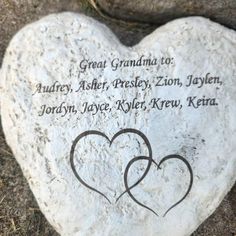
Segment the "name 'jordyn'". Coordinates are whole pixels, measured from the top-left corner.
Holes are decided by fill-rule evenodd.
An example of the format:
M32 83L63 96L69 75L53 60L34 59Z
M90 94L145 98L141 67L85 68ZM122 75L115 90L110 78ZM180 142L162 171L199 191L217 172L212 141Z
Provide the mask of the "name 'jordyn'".
M50 106L45 104L40 107L40 112L39 110L38 116L49 115L54 114L59 114L62 116L60 117L65 117L66 115L71 113L76 114L77 112L77 108L76 110L75 105L68 105L64 102L63 102L59 104L61 105L55 106Z

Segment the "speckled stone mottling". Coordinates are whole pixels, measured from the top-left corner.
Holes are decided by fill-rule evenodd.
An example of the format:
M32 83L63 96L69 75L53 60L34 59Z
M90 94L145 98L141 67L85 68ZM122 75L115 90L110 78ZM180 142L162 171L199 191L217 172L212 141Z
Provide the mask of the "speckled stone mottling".
M26 27L15 36L6 53L1 74L1 111L3 128L8 142L28 181L42 211L53 226L62 235L174 235L178 236L189 235L214 211L235 182L235 173L236 161L235 154L236 130L235 109L236 39L235 32L203 18L195 17L173 21L158 29L135 46L129 48L121 45L113 34L106 27L87 17L76 14L67 13L52 15ZM140 155L148 155L147 148L139 137L128 135L121 136L110 146L102 139L97 138L85 140L76 146L76 170L87 180L107 195L113 204L109 204L104 198L80 184L73 173L69 161L72 142L78 135L86 130L100 130L110 138L119 130L130 127L142 131L148 138L153 148L153 158L157 161L167 155L175 153L186 157L192 167L194 175L194 183L190 193L184 201L171 211L165 218L161 217L170 204L183 195L189 180L189 175L184 165L179 163L166 164L158 175L153 167L144 182L131 191L135 196L160 213L160 217L139 206L126 194L114 205L115 198L124 190L122 178L125 166L132 157ZM197 76L203 76L210 73L221 78L223 85L185 88L166 88L160 87L142 91L138 89L109 89L97 92L93 91L46 94L35 93L36 84L52 85L56 81L75 88L83 77L89 80L96 78L106 82L120 78L130 80L136 76L151 80L157 73L166 74L170 77L180 76L184 82L186 75L193 73ZM154 111L148 108L138 112L132 111L125 113L116 110L106 113L99 113L95 115L74 113L39 116L39 111L43 104L54 106L63 102L81 107L85 102L113 102L120 98L130 100L135 97L146 100L160 96L164 98L186 99L189 95L196 96L211 96L217 98L218 106L193 109L183 105L181 110ZM114 58L139 60L142 56L155 58L174 57L174 63L170 66L165 66L128 68L120 66L115 72L110 68L92 68L82 72L78 69L81 61L86 57L89 61L106 59L109 64ZM146 163L141 163L131 174L131 182L141 175Z

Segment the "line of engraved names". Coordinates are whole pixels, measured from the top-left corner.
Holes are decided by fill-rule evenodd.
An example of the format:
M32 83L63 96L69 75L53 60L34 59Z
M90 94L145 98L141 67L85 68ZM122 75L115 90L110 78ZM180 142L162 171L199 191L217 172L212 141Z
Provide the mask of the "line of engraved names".
M137 76L133 79L129 80L130 79L122 79L118 78L113 80L109 83L108 81L102 81L102 82L95 78L90 82L86 80L81 80L78 84L77 88L73 89L71 84L62 84L56 81L51 85L44 85L41 83L36 84L35 89L33 95L37 94L52 93L61 93L65 95L74 92L81 92L90 90L95 91L106 91L111 88L114 89L127 89L138 88L144 91L151 88L156 87L186 87L184 88L192 87L201 88L205 86L210 86L214 85L218 86L222 86L223 83L219 76L215 76L208 72L205 76L201 77L192 75L188 75L185 80L184 78L185 83L184 84L180 78L170 78L167 76L159 75L161 76L156 76L153 80L147 79L143 79L139 76Z
M124 113L128 113L134 110L142 112L146 111L148 109L152 109L161 111L171 109L182 109L184 105L191 108L197 109L203 107L218 106L218 102L216 98L208 97L204 95L202 97L194 96L189 96L183 101L180 99L165 99L158 97L152 98L148 101L139 99L138 98L134 98L130 100L123 99L119 99L113 102L103 102L99 103L93 102L83 102L80 108L76 107L76 105L72 104L66 104L65 102L61 102L58 106L50 106L46 104L41 105L38 115L40 116L56 114L60 114L63 117L69 114L88 114L95 115L98 113L103 113L110 112L113 110L120 111Z

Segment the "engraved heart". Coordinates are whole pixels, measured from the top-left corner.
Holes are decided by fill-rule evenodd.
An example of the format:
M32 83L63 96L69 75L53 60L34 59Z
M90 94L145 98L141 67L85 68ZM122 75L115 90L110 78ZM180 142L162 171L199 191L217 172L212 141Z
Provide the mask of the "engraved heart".
M103 133L99 131L93 130L86 131L78 135L75 139L72 145L70 153L70 161L73 172L76 177L80 182L82 184L89 189L93 191L94 191L102 196L110 203L111 203L110 199L103 193L99 190L89 185L86 181L82 179L80 175L76 169L74 157L75 149L80 140L87 136L93 135L98 136L100 136L104 138L108 141L110 146L111 146L114 140L118 137L123 134L135 134L142 138L148 150L148 156L152 158L152 150L149 142L146 136L140 131L133 129L129 128L127 129L123 129L118 132L110 139ZM131 189L141 182L142 180L147 174L149 170L151 165L151 161L149 161L143 174L139 180L131 186L128 189L126 186L126 190L119 195L116 199L116 202L129 190Z
M185 164L189 173L190 177L189 184L187 187L187 189L182 197L168 208L163 215L163 217L165 217L169 211L175 207L179 204L186 198L190 191L192 187L193 181L193 172L191 166L187 160L183 157L179 155L168 155L160 160L160 162L158 163L150 157L145 156L141 156L133 158L128 164L125 170L124 177L124 183L127 190L127 192L134 201L139 205L154 213L154 214L158 216L158 213L147 205L145 205L132 194L131 189L128 184L128 178L129 170L135 162L142 160L147 160L147 161L155 164L157 168L157 172L160 168L161 169L162 164L167 161L172 159L176 159L179 160ZM155 201L158 201L158 199L155 199ZM174 178L175 178L175 176L171 176ZM139 182L140 183L143 179ZM162 187L165 188L165 186Z
M80 236L91 235L95 236L134 235L162 236L171 235L177 236L190 235L218 206L235 182L236 178L236 46L236 33L231 30L201 17L192 17L175 20L159 28L136 45L131 47L123 46L107 27L83 15L70 13L52 14L26 27L14 37L6 51L0 74L0 94L2 127L7 141L20 165L40 208L54 228L63 236ZM184 197L191 183L191 172L184 161L173 159L157 162L169 154L177 154L185 158L191 165L194 182L188 195L180 204L168 211L175 204ZM162 168L157 170L153 161L147 175L148 164L152 157L144 137L133 133L118 135L126 127L141 131L148 139L157 164ZM158 217L140 204L153 210L161 216L167 211L166 217ZM96 132L81 138L88 129ZM116 204L106 204L113 199L118 199ZM135 161L138 156L146 156L143 160Z

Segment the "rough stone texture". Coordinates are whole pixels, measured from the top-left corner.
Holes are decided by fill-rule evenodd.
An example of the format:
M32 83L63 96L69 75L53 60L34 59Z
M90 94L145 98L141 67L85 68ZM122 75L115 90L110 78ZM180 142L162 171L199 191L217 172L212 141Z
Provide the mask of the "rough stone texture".
M1 0L0 3L0 60L0 64L7 44L14 34L22 27L26 24L38 19L44 15L54 12L62 11L71 10L77 11L81 9L81 3L79 4L72 0L58 0L54 1L50 0L49 1L43 0L42 1L38 0L23 0L15 1L5 0Z
M120 46L117 40L107 29L90 19L80 16L65 14L48 17L27 27L14 38L7 52L1 76L3 91L1 98L2 110L2 119L7 139L38 201L40 207L51 223L62 235L142 235L146 233L150 235L188 235L207 217L213 212L235 181L235 109L235 80L235 46L236 40L234 32L201 18L188 18L173 22L157 30L132 49ZM70 169L69 158L70 145L76 136L87 129L105 131L111 138L115 131L129 127L133 127L146 133L151 141L155 160L172 153L177 153L187 157L192 166L194 174L194 184L189 196L165 218L158 218L144 208L138 207L126 194L122 197L120 205L111 205L95 194L85 190L78 182ZM174 57L174 64L169 67L165 66L157 67L159 73L166 73L170 76L183 76L193 72L198 75L210 72L222 78L223 86L198 88L169 90L158 88L151 93L147 92L140 93L139 97L149 99L158 94L185 97L198 91L217 97L220 103L218 107L188 111L190 109L183 105L183 110L177 113L173 110L153 113L148 107L146 112L141 112L141 120L135 112L124 115L113 109L108 113L100 113L95 116L70 114L65 118L54 116L38 117L38 109L46 102L52 104L64 100L61 94L49 95L37 94L32 98L37 83L52 84L55 80L75 86L78 74L79 63L83 58L94 59L94 51L97 58L106 58L109 64L113 58L139 59L144 54L155 58L168 55ZM80 172L98 188L105 179L109 187L101 189L112 202L112 196L119 196L123 189L122 184L113 170L124 168L131 156L148 155L142 139L130 138L125 141L127 150L120 154L116 149L123 150L122 138L113 151L98 139L90 140L93 147L103 145L106 152L102 154L99 152L97 161L102 159L106 153L115 157L98 163L96 170L100 170L101 165L106 169L99 174L109 173L111 180L105 176L96 175L95 179L88 175L95 170L79 169L82 163L91 158L90 154L84 159L79 159L80 165L76 162L75 169ZM137 197L146 199L148 203L153 199L162 199L161 203L155 201L153 207L157 206L160 212L164 213L163 205L168 206L168 200L173 203L175 194L182 196L188 182L188 172L181 163L174 165L175 169L169 168L164 179L163 186L169 185L168 175L173 176L176 172L185 174L173 180L173 185L166 188L174 193L166 195L160 192L155 184L155 172L151 173L147 182L131 192ZM133 78L132 71L122 67L113 73L110 68L84 71L84 77L92 79L100 74L105 81L115 78ZM136 95L137 90L128 93L121 90L113 91L109 90L96 94L96 101L125 98L129 100ZM79 106L81 102L90 101L91 93L76 94L71 91L66 100ZM144 69L136 69L135 73L145 79L148 74L149 79L156 73L155 67ZM75 155L82 156L95 150L79 144ZM143 172L144 163L133 174L134 179ZM158 140L157 134L166 139ZM179 181L184 183L179 186ZM82 128L77 124L83 124Z
M6 143L2 132L0 132L0 193L0 235L3 236L58 236L58 235L45 219L38 207L26 181L19 166ZM213 236L211 235L220 236L236 236L236 184L229 193L225 198L218 208L198 229L192 236Z
M0 132L0 222L0 235L5 236L12 235L16 236L20 235L29 236L53 236L57 234L47 222L39 210L37 205L26 181L15 159L6 143L2 132ZM102 18L90 7L86 1L70 0L50 1L26 0L13 1L5 0L0 0L0 7L0 65L6 47L10 39L22 26L35 20L46 14L65 10L74 11L80 11L92 16L106 23L116 34L124 44L131 45L137 42L148 33L157 27L153 26L125 23L114 23L108 20ZM234 187L211 217L204 222L193 235L196 236L232 236L236 234L236 184Z
M0 66L1 64L4 52L9 41L16 32L26 24L34 21L46 15L54 12L69 11L77 12L81 12L94 17L106 23L116 34L123 43L127 45L131 45L138 42L144 36L157 27L151 26L134 24L122 23L114 23L108 20L103 19L97 14L93 11L91 7L86 0L79 0L81 1L73 0L21 0L17 1L1 0L0 3Z
M186 16L203 16L211 19L232 28L236 29L236 0L224 0L226 1L218 0L211 1L203 0L177 0L145 0L147 1L139 0L132 0L128 1L124 0L97 0L97 6L107 14L114 17L126 20L130 20L144 22L148 22L158 24L162 24L167 22L170 20Z

